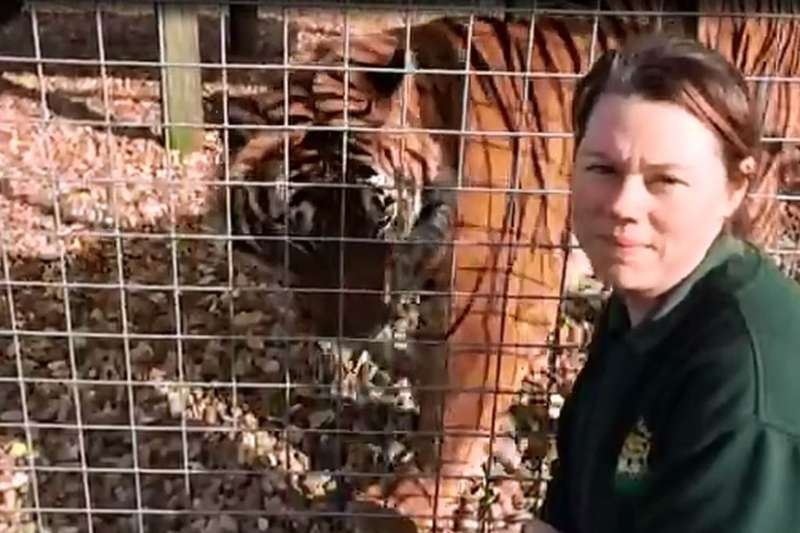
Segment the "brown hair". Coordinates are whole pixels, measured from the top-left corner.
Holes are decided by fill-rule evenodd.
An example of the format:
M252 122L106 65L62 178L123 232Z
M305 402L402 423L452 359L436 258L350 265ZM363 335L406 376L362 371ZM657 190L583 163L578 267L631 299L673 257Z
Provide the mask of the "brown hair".
M577 85L572 110L576 150L583 138L589 117L600 95L609 93L640 96L645 99L670 102L681 106L696 117L716 134L722 148L722 158L728 172L728 179L736 184L746 179L748 193L757 193L757 197L746 197L728 222L727 229L739 237L764 245L771 230L769 218L773 215L775 202L768 197L777 185L772 175L773 162L761 145L762 122L760 112L741 72L719 53L691 39L658 33L639 37L629 42L620 50L609 51L602 55ZM752 156L757 164L745 174L740 169L740 162Z

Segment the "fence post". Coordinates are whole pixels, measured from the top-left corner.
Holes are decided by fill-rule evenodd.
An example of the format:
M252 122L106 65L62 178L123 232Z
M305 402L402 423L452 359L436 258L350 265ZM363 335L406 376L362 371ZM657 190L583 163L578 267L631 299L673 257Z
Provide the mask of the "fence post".
M159 4L163 21L165 62L200 63L198 21L198 6L173 3ZM166 76L164 105L170 122L187 122L203 124L202 88L200 67L184 67L170 66L165 69ZM202 127L168 126L167 131L170 149L178 150L182 157L202 147L204 134Z
M229 7L229 20L230 22L228 35L230 44L230 49L231 53L237 56L250 58L254 56L258 48L257 44L258 40L258 6L246 4L234 4Z

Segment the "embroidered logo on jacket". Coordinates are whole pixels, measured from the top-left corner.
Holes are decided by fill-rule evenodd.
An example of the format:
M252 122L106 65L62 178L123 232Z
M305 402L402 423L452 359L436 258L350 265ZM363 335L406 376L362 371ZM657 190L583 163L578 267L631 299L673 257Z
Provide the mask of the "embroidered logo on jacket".
M652 435L645 425L644 420L640 418L625 439L618 457L617 466L617 473L632 477L642 477L648 472L648 459L651 447L651 441Z

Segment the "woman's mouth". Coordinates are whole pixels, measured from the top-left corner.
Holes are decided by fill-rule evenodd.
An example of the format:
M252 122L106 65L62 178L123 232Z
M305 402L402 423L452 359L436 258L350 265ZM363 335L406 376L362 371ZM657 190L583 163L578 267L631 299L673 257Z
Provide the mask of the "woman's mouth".
M607 243L615 247L625 249L642 248L647 246L644 240L622 235L601 235L601 239Z

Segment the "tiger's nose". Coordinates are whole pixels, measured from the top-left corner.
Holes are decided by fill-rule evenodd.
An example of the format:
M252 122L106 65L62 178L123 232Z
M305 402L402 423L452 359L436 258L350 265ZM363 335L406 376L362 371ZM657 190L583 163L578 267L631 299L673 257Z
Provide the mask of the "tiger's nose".
M380 189L370 187L361 190L361 198L364 211L371 222L380 230L389 224L392 218L392 212L395 201L391 196Z
M295 234L307 235L311 233L314 225L314 207L309 203L305 201L291 208L289 215L289 220L288 224L290 233Z

